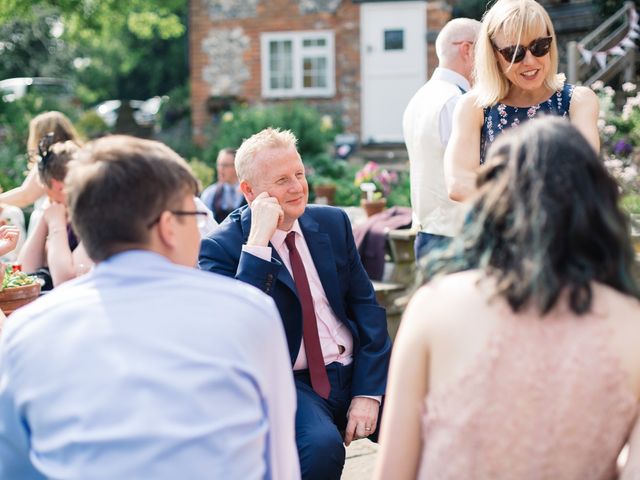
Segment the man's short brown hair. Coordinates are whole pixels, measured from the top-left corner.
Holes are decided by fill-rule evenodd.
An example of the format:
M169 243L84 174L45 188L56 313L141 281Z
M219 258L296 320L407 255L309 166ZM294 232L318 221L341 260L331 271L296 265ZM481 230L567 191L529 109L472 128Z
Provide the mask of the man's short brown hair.
M69 166L69 171L65 182L68 207L73 227L81 239L90 257L96 262L101 261L118 252L146 245L149 240L150 226L165 210L180 209L186 194L196 195L200 187L185 160L167 146L158 142L123 136L109 136L90 142L76 156Z

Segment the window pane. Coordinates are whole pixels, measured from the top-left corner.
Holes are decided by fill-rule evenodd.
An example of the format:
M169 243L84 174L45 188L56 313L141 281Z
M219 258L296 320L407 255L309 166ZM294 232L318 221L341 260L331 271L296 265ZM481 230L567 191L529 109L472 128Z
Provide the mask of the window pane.
M326 44L326 39L324 38L316 38L312 39L307 39L303 40L303 47L324 47Z
M269 45L269 84L271 89L284 89L293 87L292 76L292 44L291 40L285 40L281 41L271 41Z
M384 50L404 50L404 30L384 30Z
M327 67L327 57L305 57L303 60L303 84L304 88L322 88L327 86L327 74L328 76Z

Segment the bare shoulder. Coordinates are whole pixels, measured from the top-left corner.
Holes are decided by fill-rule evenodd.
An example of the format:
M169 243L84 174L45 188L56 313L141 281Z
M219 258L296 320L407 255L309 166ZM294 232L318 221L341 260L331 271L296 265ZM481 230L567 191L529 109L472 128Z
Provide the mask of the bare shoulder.
M480 128L483 121L483 109L477 102L477 98L473 90L472 90L462 95L456 105L454 113L454 123L466 127L464 128L476 127Z
M438 329L443 326L465 321L469 316L469 312L477 306L487 304L487 290L482 286L483 276L479 271L465 271L437 278L419 289L414 295L407 310L408 315L421 317L420 321L427 330Z
M572 99L571 106L585 107L589 108L590 107L598 106L599 102L598 98L596 94L591 88L584 86L575 86L572 95Z
M470 113L476 115L482 115L483 108L479 104L477 100L477 94L472 90L461 96L458 102L459 107L458 108L465 111L466 113Z
M595 283L593 287L594 297L597 303L603 305L607 314L611 316L614 320L628 321L637 328L640 334L640 300L630 295L624 294L609 286L599 283Z

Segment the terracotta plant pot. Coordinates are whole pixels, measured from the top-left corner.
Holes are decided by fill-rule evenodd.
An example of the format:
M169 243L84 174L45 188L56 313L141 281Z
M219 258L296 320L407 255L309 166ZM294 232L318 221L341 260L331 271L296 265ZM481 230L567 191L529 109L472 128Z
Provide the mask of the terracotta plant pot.
M314 186L315 198L315 203L319 204L334 205L334 201L336 190L336 186L332 184L320 184Z
M365 212L368 217L381 212L385 209L386 205L386 198L380 198L382 199L371 200L361 199L360 203Z
M39 296L41 287L39 283L36 283L29 285L18 287L7 288L1 291L0 292L0 308L5 315L9 315L15 310L24 305L34 300Z

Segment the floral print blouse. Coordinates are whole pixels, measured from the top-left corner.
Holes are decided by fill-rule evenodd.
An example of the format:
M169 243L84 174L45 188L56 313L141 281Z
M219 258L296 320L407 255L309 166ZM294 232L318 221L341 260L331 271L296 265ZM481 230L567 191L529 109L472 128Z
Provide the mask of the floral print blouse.
M487 149L494 141L497 136L505 130L517 126L521 123L540 115L555 115L563 118L568 117L571 100L574 88L574 85L566 83L563 88L553 93L551 97L539 104L528 107L516 107L498 103L490 107L484 108L484 119L481 131L481 147L480 164L484 163Z

